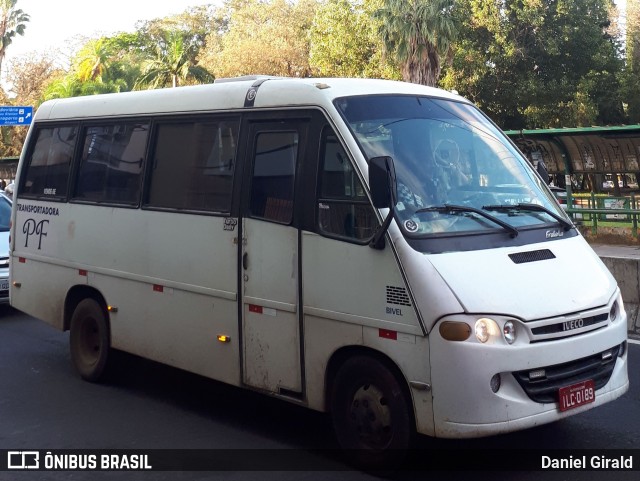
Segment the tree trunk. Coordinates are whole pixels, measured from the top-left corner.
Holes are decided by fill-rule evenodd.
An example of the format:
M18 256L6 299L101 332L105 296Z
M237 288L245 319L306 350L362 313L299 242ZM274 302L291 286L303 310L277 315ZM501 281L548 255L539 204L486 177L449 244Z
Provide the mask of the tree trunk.
M402 70L403 80L409 82L427 86L436 87L438 82L441 70L440 59L435 47L430 44L421 46L420 52L415 51L404 64Z

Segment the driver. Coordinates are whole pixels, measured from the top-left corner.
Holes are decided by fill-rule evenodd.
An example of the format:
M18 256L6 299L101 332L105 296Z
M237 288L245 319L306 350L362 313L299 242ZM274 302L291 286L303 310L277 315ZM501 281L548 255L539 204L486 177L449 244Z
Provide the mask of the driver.
M436 148L432 150L430 140L423 134L410 136L406 129L394 137L394 155L398 160L396 164L398 201L397 210L403 221L405 227L410 233L426 230L430 232L444 231L452 219L433 210L429 215L416 215L416 210L456 203L451 201L452 191L471 182L472 178L461 164L460 149L455 141L445 138L436 143ZM439 226L442 220L445 225Z

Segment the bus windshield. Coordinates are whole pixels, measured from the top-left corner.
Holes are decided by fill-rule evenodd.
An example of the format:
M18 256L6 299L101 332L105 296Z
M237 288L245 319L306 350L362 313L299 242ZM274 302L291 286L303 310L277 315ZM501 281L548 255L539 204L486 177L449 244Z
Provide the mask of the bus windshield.
M379 156L393 157L397 177L398 197L395 210L405 235L415 236L504 230L514 236L521 230L558 224L564 228L571 227L570 222L540 178L520 153L494 125L474 106L461 102L418 96L396 95L343 97L336 100L336 105L350 127L367 159Z

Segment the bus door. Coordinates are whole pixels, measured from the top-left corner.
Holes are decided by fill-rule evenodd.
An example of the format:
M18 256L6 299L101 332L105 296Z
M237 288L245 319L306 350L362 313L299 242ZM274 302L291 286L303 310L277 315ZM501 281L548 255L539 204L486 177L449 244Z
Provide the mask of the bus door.
M239 251L241 256L243 371L243 383L267 391L297 396L302 392L300 305L299 229L295 225L294 195L298 165L303 155L308 122L297 119L278 122L256 122L250 124L248 148L250 172L245 176L248 194L243 196L242 245Z

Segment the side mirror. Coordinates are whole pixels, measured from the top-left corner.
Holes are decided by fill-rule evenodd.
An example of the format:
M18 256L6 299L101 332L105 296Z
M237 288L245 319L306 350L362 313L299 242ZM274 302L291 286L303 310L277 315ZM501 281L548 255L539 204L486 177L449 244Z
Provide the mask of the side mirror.
M397 203L397 186L395 169L393 159L388 156L370 158L369 167L369 183L372 200L375 208L389 208L390 210L388 214L370 242L370 247L379 250L384 249L385 243L385 235L393 218L395 206Z
M371 195L374 207L379 208L394 208L397 202L397 186L395 169L393 159L388 156L381 156L370 159L369 166L369 183Z

